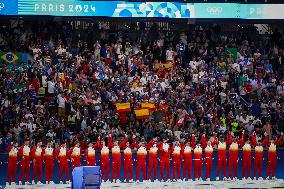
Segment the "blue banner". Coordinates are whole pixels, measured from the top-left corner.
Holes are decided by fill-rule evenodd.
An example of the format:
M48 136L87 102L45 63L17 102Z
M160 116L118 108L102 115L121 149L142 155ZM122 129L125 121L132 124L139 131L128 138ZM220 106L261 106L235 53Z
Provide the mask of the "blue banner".
M92 1L70 0L0 0L0 15L40 15L63 16L87 16L110 17L149 18L197 18L195 19L204 18L220 18L243 19L284 19L284 4L252 4L230 3L193 3L171 2L138 2L116 1Z

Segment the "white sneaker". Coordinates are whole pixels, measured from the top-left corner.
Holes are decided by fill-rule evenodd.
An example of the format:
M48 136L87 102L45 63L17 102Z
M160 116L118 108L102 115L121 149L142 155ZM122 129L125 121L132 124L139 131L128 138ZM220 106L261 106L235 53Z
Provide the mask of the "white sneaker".
M176 180L174 179L171 181L176 182Z
M241 179L245 181L247 179L244 177Z
M252 180L251 177L248 177L247 180L251 181Z
M138 180L135 182L139 183L141 181Z
M116 183L120 183L122 182L118 179L117 178Z
M109 179L105 181L107 182L105 183L110 183Z
M133 182L133 179L130 179L129 182Z
M263 180L263 178L261 177L259 177L258 180Z
M270 180L270 179L269 175L266 179L266 180Z
M216 177L216 181L219 181L219 177Z
M19 185L22 185L22 181L19 181Z
M70 183L69 179L67 182L66 180L66 184L70 184Z
M32 182L33 186L35 183L35 181L33 179Z
M210 181L210 178L207 178L206 181Z
M27 181L25 184L28 185L32 184L31 183Z
M158 179L155 179L154 182L158 182Z
M54 184L54 182L52 181L50 181L49 184Z
M6 182L6 186L10 185L9 182Z
M255 178L254 176L253 180L257 180L256 176Z
M188 180L191 182L194 180L190 179Z
M170 179L167 179L167 182L170 182Z
M195 181L198 181L198 178L195 178Z
M272 180L276 180L278 179L274 176L273 178L272 176Z
M126 183L126 179L125 178L123 182Z
M42 184L41 180L40 182L39 180L37 184Z
M63 184L63 182L61 180L59 184Z
M161 179L161 182L164 182L164 179Z
M238 178L236 177L234 177L235 181L238 181Z
M200 176L199 181L203 181L203 180Z
M229 177L228 176L227 181L231 181L231 177Z
M11 185L14 186L17 184L15 182L11 182Z
M227 181L227 178L225 177L224 176L223 181Z
M151 179L148 179L147 182L151 182Z
M179 179L178 178L178 182L181 182L183 180Z

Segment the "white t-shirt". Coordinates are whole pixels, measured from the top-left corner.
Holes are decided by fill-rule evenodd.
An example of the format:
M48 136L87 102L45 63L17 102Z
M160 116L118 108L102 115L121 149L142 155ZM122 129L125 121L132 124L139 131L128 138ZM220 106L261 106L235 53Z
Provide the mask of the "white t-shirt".
M174 59L174 51L172 50L167 50L166 53L166 60L169 61L173 61Z
M63 108L65 108L65 105L66 99L60 95L58 95L58 107Z
M55 83L53 81L49 81L47 82L48 86L48 93L53 94L55 91Z

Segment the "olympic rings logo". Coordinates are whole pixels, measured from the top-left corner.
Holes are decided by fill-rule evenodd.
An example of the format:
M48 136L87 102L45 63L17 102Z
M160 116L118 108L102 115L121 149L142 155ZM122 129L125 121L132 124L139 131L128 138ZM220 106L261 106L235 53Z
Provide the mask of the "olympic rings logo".
M5 7L4 3L0 3L0 10L1 10Z
M221 7L207 7L207 12L212 15L213 14L214 15L218 14L218 16L221 12L222 14L223 8Z

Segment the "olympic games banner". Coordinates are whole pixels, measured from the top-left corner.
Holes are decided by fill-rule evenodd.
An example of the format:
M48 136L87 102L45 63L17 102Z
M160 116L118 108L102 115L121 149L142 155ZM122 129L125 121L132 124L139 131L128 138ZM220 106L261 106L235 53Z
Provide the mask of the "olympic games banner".
M284 19L284 4L252 4L230 3L193 3L171 2L138 2L116 1L92 1L70 0L0 0L0 15L40 15L63 16L84 16L113 17L144 18L193 18L197 19L202 18L220 18L243 19Z

